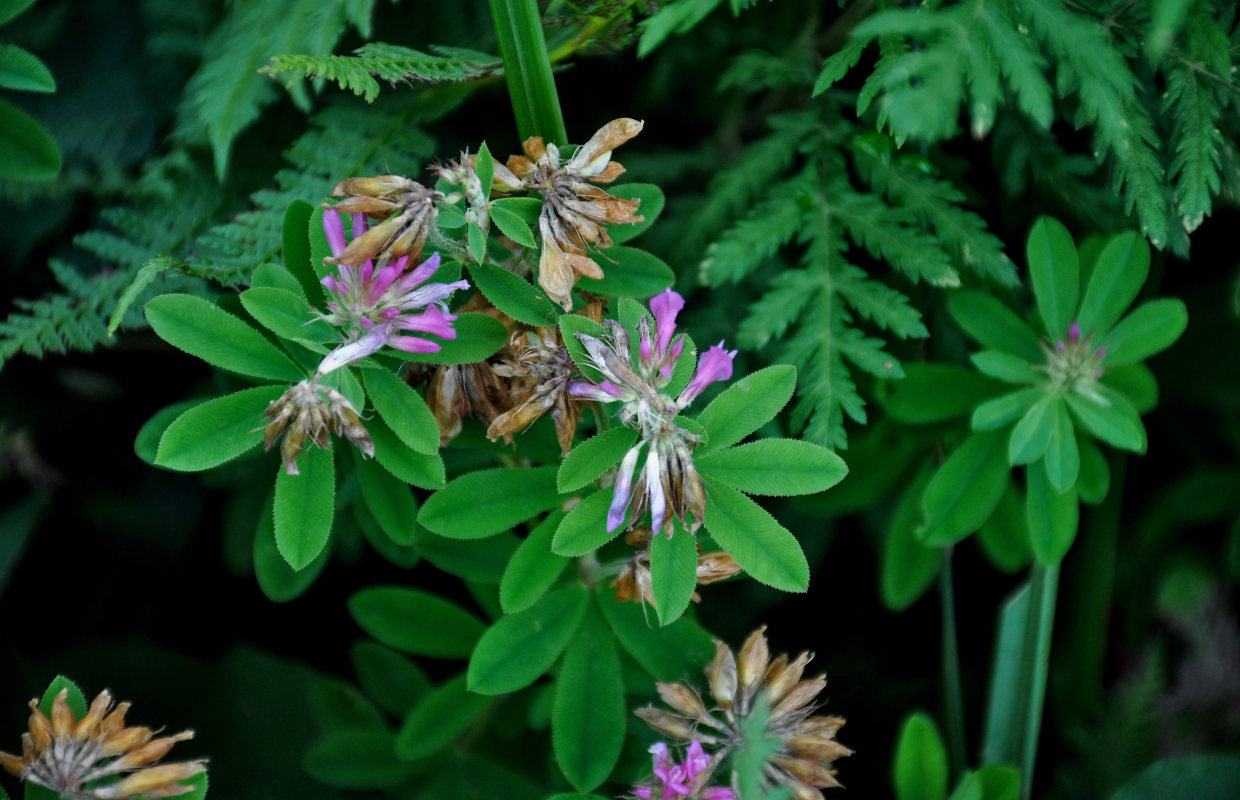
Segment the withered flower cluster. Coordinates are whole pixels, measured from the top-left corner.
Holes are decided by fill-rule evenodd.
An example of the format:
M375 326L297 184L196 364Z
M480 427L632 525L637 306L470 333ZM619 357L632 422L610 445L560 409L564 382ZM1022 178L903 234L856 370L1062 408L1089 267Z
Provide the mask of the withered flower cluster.
M331 435L344 436L367 457L373 457L374 445L353 404L335 389L321 385L313 380L305 380L291 387L278 398L270 403L264 414L269 421L263 429L263 448L268 451L279 441L281 458L287 474L298 475L297 459L308 440L323 450L328 447Z
M130 704L126 702L114 706L110 693L105 690L96 697L82 720L77 720L67 701L67 688L55 697L50 720L39 709L37 700L30 700L31 713L28 732L22 735L22 757L0 752L0 765L13 775L75 800L118 800L122 798L169 798L188 793L195 788L180 782L206 771L206 759L162 764L156 764L177 742L191 739L194 733L188 730L174 735L154 738L155 731L146 727L126 726L124 718Z
M539 218L539 232L543 245L539 263L538 283L551 299L569 311L572 307L571 291L579 275L600 279L605 273L589 253L589 249L605 249L613 244L604 225L641 222L645 218L636 214L640 201L614 197L594 184L610 183L624 173L624 167L611 159L612 151L641 132L644 123L633 119L621 118L607 123L562 164L557 145L545 143L541 137L531 137L523 143L524 155L510 155L506 165L496 163L492 185L493 192L535 191L542 195L543 203Z
M650 527L638 527L628 532L625 537L626 543L638 548L636 553L622 568L612 584L616 590L616 599L622 602L641 602L657 609L652 589L650 548L652 533ZM696 572L696 582L699 586L712 584L733 577L742 571L740 565L729 555L721 550L698 555ZM701 595L695 590L691 596L692 602L701 603Z
M776 741L778 748L764 766L764 788L787 787L795 800L822 800L822 789L840 787L831 763L853 752L835 740L835 735L845 722L842 717L814 715L813 701L826 686L825 673L805 680L802 673L813 656L808 650L791 660L784 653L771 660L764 626L749 635L737 656L723 643L716 641L716 655L705 671L714 707L709 709L695 690L680 683L657 683L658 694L673 711L648 705L634 712L657 732L683 744L696 740L709 747L718 748L714 756L720 761L728 752L745 744L746 725L760 704L768 709L763 722L767 739Z
M331 207L341 214L363 214L371 220L382 220L361 235L355 235L343 252L328 258L326 262L358 267L368 260L387 255L393 261L405 256L415 263L434 225L438 214L435 202L442 194L408 178L394 175L382 175L371 177L353 177L337 183L331 192L332 196L345 198Z

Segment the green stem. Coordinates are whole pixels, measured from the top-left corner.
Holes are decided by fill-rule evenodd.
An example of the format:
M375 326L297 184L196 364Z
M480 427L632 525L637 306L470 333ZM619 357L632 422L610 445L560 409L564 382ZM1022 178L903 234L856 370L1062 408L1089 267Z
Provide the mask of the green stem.
M1060 565L1057 563L1047 567L1035 566L1031 580L1030 619L1026 631L1035 640L1031 643L1034 656L1028 689L1028 702L1021 768L1022 786L1021 796L1026 800L1031 797L1031 792L1037 747L1044 704Z
M520 139L538 136L560 145L567 145L567 136L559 104L536 0L490 0L490 6Z
M939 574L939 584L942 613L942 673L947 736L953 779L953 783L958 781L966 765L966 744L962 684L958 646L952 570L952 547L948 546L942 549L942 564Z

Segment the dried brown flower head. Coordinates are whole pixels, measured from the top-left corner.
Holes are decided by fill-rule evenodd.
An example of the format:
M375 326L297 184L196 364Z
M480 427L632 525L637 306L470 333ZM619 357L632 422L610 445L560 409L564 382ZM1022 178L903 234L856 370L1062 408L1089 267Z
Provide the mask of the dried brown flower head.
M407 178L393 175L351 178L338 182L332 190L332 196L346 198L331 207L343 214L363 214L372 219L382 221L369 228L365 233L352 239L345 251L325 262L358 267L368 260L385 254L394 260L406 255L415 263L439 213L434 203L442 194Z
M437 366L430 375L425 399L438 424L440 435L440 446L444 447L460 434L464 417L475 417L488 427L494 419L506 411L511 403L507 382L498 375L489 361L475 363Z
M787 786L796 800L822 800L822 789L840 786L831 763L853 752L834 739L845 719L834 716L815 716L813 701L826 685L825 673L805 680L802 673L813 656L808 650L792 660L782 654L771 660L764 625L748 636L737 657L724 643L716 641L716 655L705 671L714 707L708 709L695 690L679 683L657 683L660 696L673 711L649 705L634 712L659 733L685 743L695 739L719 748L715 756L721 760L726 752L745 743L745 727L761 696L768 710L765 722L766 736L778 743L778 749L765 764L764 777L768 789L778 785Z
M567 310L572 308L571 291L579 274L598 279L603 277L603 270L587 253L587 247L602 249L613 245L604 224L637 223L645 218L636 214L640 201L614 197L593 184L612 182L625 171L621 164L610 160L613 150L641 132L644 123L622 117L606 124L566 162L561 163L558 148L553 144L546 144L541 137L530 137L523 146L526 156L514 155L509 158L506 166L496 163L492 190L502 192L532 190L542 194L543 204L539 219L539 230L543 243L539 266L539 284L551 299Z
M265 450L269 450L283 437L280 449L281 456L286 472L291 475L298 474L297 459L304 448L307 439L320 448L327 449L329 442L329 434L345 437L367 457L373 457L374 445L355 408L344 396L334 389L309 381L303 381L291 387L270 404L263 415L270 421L263 429L263 442Z
M76 720L67 702L68 689L63 689L54 699L50 721L39 709L37 700L30 700L31 713L28 732L22 735L22 757L0 752L0 765L13 775L75 800L111 800L123 798L166 798L185 794L195 788L179 782L205 771L206 759L162 764L156 764L177 742L193 738L193 731L188 730L171 736L153 738L155 731L146 727L126 727L124 719L130 703L120 703L114 707L110 693L106 689L96 697L82 720Z
M612 585L616 590L616 599L622 602L643 602L657 609L652 590L649 546L652 532L648 526L632 529L625 537L627 543L641 548L622 568ZM696 575L696 585L707 585L727 579L741 573L741 568L730 555L722 551L699 554ZM692 602L701 603L701 595L695 590L691 596Z

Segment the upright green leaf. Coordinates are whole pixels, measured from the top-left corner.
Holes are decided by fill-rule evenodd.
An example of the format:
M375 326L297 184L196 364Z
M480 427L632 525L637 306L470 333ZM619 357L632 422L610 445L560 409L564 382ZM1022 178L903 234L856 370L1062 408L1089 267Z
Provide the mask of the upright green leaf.
M993 512L1007 484L1009 471L1003 447L1004 437L1000 432L972 433L941 465L927 485L922 502L925 514L924 527L917 533L922 542L929 545L942 546L959 541L977 530Z
M565 557L577 557L585 555L608 543L619 534L619 529L608 532L606 524L607 513L613 496L612 491L604 490L587 496L571 509L557 528L551 544L553 552Z
M551 551L552 540L560 523L564 517L563 512L555 511L548 515L521 543L508 562L500 582L500 603L505 613L514 613L527 608L539 599L553 585L570 561L566 558Z
M466 676L461 674L434 689L409 711L395 740L394 748L397 758L409 761L428 757L444 750L479 721L493 702L492 698L466 691Z
M378 413L402 442L417 452L429 455L437 455L439 448L439 430L436 420L423 399L407 383L390 371L380 369L362 370L363 382L368 396Z
M286 603L298 597L308 590L321 573L328 560L331 549L324 547L305 568L298 570L293 568L281 555L277 547L273 515L274 497L269 497L261 510L253 541L252 554L255 576L260 589L267 598L276 603Z
M18 180L47 180L57 176L61 167L61 154L53 139L35 119L5 101L0 100L0 177Z
M807 590L810 577L808 563L799 544L793 535L756 503L736 490L718 483L707 482L708 499L704 523L713 538L752 577L760 582L785 591L803 592Z
M1058 421L1058 410L1062 403L1059 396L1047 393L1035 403L1014 427L1008 442L1008 459L1010 464L1017 465L1028 464L1041 458L1046 451Z
M1051 485L1045 470L1035 465L1026 469L1027 509L1030 541L1035 558L1042 565L1057 564L1068 551L1077 533L1079 508L1075 489L1070 489L1061 493Z
M380 642L402 652L441 658L464 658L469 656L485 627L476 617L444 599L415 589L379 586L364 589L354 594L348 601L349 612L360 627Z
M714 655L713 637L687 614L666 626L655 625L649 616L649 611L644 604L618 601L610 590L596 593L597 602L614 634L624 650L654 678L663 681L676 681L696 678Z
M535 468L506 468L476 471L454 479L426 500L419 515L419 522L428 529L443 536L464 539L484 538L502 532L540 513L555 507L561 502L555 485L556 467Z
M520 612L503 616L482 635L471 656L467 676L467 688L474 693L490 695L514 692L527 687L545 673L559 657L578 628L589 605L589 594L583 585L551 591L533 605Z
M602 279L580 278L576 284L579 288L594 294L640 298L649 298L672 286L675 281L675 273L663 260L645 250L618 245L607 249L595 257L605 271Z
M401 481L425 489L438 489L444 485L445 469L442 458L437 455L428 455L415 452L405 445L381 418L376 417L365 421L365 425L374 443L376 461Z
M1126 232L1111 238L1098 256L1088 281L1077 318L1083 335L1089 336L1109 331L1136 298L1147 277L1150 263L1150 251L1145 239L1134 232Z
M848 473L847 466L839 456L823 447L807 442L789 439L763 439L730 448L711 452L695 460L695 465L702 475L751 494L782 496L812 494L824 491L840 482Z
M951 294L947 302L951 315L966 333L984 347L1008 352L1021 357L1032 363L1038 363L1045 359L1039 337L1023 320L995 297L978 291L963 290Z
M264 386L244 390L196 405L180 414L161 434L155 460L156 465L179 471L198 471L212 468L235 458L262 442L263 413L269 404L283 394L284 386Z
M557 308L541 291L524 279L501 267L492 264L472 263L469 267L469 273L473 283L495 307L514 319L529 325L540 326L554 324L557 314Z
M1057 400L1055 404L1055 421L1046 452L1044 463L1048 478L1052 486L1057 492L1062 493L1075 486L1080 468L1080 457L1075 429L1063 400Z
M1138 307L1094 343L1097 348L1105 348L1104 366L1111 368L1143 360L1171 346L1180 337L1188 323L1187 311L1182 301L1174 298L1162 298L1147 302Z
M339 339L339 334L325 321L315 318L314 313L303 297L283 289L265 286L256 286L241 292L240 297L242 305L255 320L281 338L308 343L307 346L321 354L328 353L326 346L313 347L317 343L328 343Z
M1062 224L1053 218L1043 217L1035 223L1027 242L1027 257L1037 306L1048 335L1052 340L1064 339L1077 311L1080 287L1078 255L1070 233Z
M276 543L281 555L297 571L308 566L326 545L331 532L335 502L335 470L332 450L309 447L300 455L298 463L300 475L289 475L281 465L277 472L273 515Z
M946 800L947 796L949 774L946 747L936 725L930 717L923 713L916 713L907 718L902 727L894 758L894 784L898 800Z
M564 458L557 473L557 488L562 493L574 492L589 485L618 463L623 456L636 442L637 432L627 427L619 427L601 432L579 444Z
M710 440L698 449L703 453L723 448L736 443L775 417L791 398L796 384L796 369L788 365L775 365L755 372L735 382L714 399L696 419L709 431Z
M244 375L281 381L299 381L305 376L287 356L246 323L205 300L189 295L168 294L153 298L145 307L146 318L156 333L170 344L213 365Z
M85 695L75 682L63 675L58 674L49 685L41 697L38 708L43 714L50 719L55 698L62 691L66 691L66 702L76 718L80 719L87 714L87 704Z
M1117 393L1103 390L1101 402L1092 398L1085 398L1070 392L1063 396L1073 416L1090 434L1115 447L1143 454L1146 448L1146 432L1138 414L1127 401Z
M618 761L624 741L627 715L619 658L611 632L596 610L591 609L566 650L556 687L551 720L553 752L563 774L578 791L585 792L597 787L608 777Z
M315 208L303 199L294 199L286 209L282 224L282 258L285 269L296 278L306 299L313 304L321 303L324 296L322 287L311 263L311 252L310 241L307 233Z
M364 501L371 514L384 532L394 543L405 546L412 544L417 532L417 505L407 485L372 460L365 459L357 448L350 448L353 456L354 467L359 480Z

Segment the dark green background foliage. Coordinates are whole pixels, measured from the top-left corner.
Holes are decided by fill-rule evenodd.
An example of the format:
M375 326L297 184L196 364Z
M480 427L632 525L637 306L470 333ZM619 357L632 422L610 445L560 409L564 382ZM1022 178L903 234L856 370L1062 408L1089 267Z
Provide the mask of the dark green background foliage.
M1234 8L1225 2L1048 0L825 4L807 0L556 3L542 5L568 139L578 144L613 117L642 118L646 130L617 154L632 181L661 187L667 207L637 243L673 267L694 340L738 346L737 378L776 363L797 365L797 396L762 436L796 436L839 452L850 468L845 482L823 494L760 499L805 549L812 578L806 595L781 594L747 579L704 588L696 622L733 645L764 622L777 652L811 649L830 678L826 711L849 718L839 738L857 753L839 764L843 782L862 797L998 797L1011 776L983 770L959 783L961 760L976 768L987 748L1016 747L988 702L999 613L1030 563L1062 563L1034 795L1053 798L1206 797L1236 781L1236 762L1216 754L1240 747L1238 583L1240 571L1240 283L1233 249L1240 189ZM568 561L551 551L557 516L530 534L536 553L510 533L472 543L421 529L412 544L384 534L418 512L396 504L383 519L336 510L328 548L298 573L287 568L266 506L276 457L250 454L199 476L151 468L157 433L196 400L237 392L253 385L173 350L146 325L154 295L185 291L245 317L263 295L241 295L260 264L280 265L289 203L316 203L343 177L391 172L426 179L425 167L486 141L498 160L520 148L487 3L375 1L45 0L0 27L0 41L36 54L55 77L55 92L3 94L50 132L64 161L54 180L0 172L0 248L8 318L0 324L0 749L17 749L25 705L56 673L135 702L135 721L199 731L182 755L210 755L212 797L352 797L377 784L402 797L542 797L595 781L588 758L561 771L549 757L552 706L583 702L549 684L505 698L513 674L467 657L479 636L520 638L531 620L581 620L530 660L536 677L555 660L613 704L621 680L629 706L653 695L648 673L677 667L610 653L616 609L552 586ZM1029 543L1023 493L1041 491L1045 449L1019 454L1015 418L983 436L972 409L1003 392L1003 360L969 357L985 346L960 307L981 292L1054 340L1027 237L1043 215L1058 218L1087 272L1112 234L1135 230L1154 247L1136 302L1179 297L1191 320L1183 336L1120 389L1143 414L1146 447L1119 449L1077 420L1079 525L1074 539ZM414 585L467 609L431 650L403 657L376 606ZM954 580L965 750L958 755L939 689L941 615L933 587L948 554ZM601 795L641 776L650 735L632 718L620 763ZM337 441L335 469L362 476L343 492L392 492L389 473L351 458ZM551 508L558 453L546 425L530 433L522 455L538 461ZM449 462L449 476L497 465L475 427ZM405 711L421 701L430 720L446 707L461 727L429 740ZM960 481L934 475L971 457L983 465ZM969 488L961 514L943 512L962 482ZM510 557L529 582L501 583ZM426 609L419 596L396 595L414 614ZM434 770L415 758L443 744ZM1050 483L1072 483L1047 464Z

